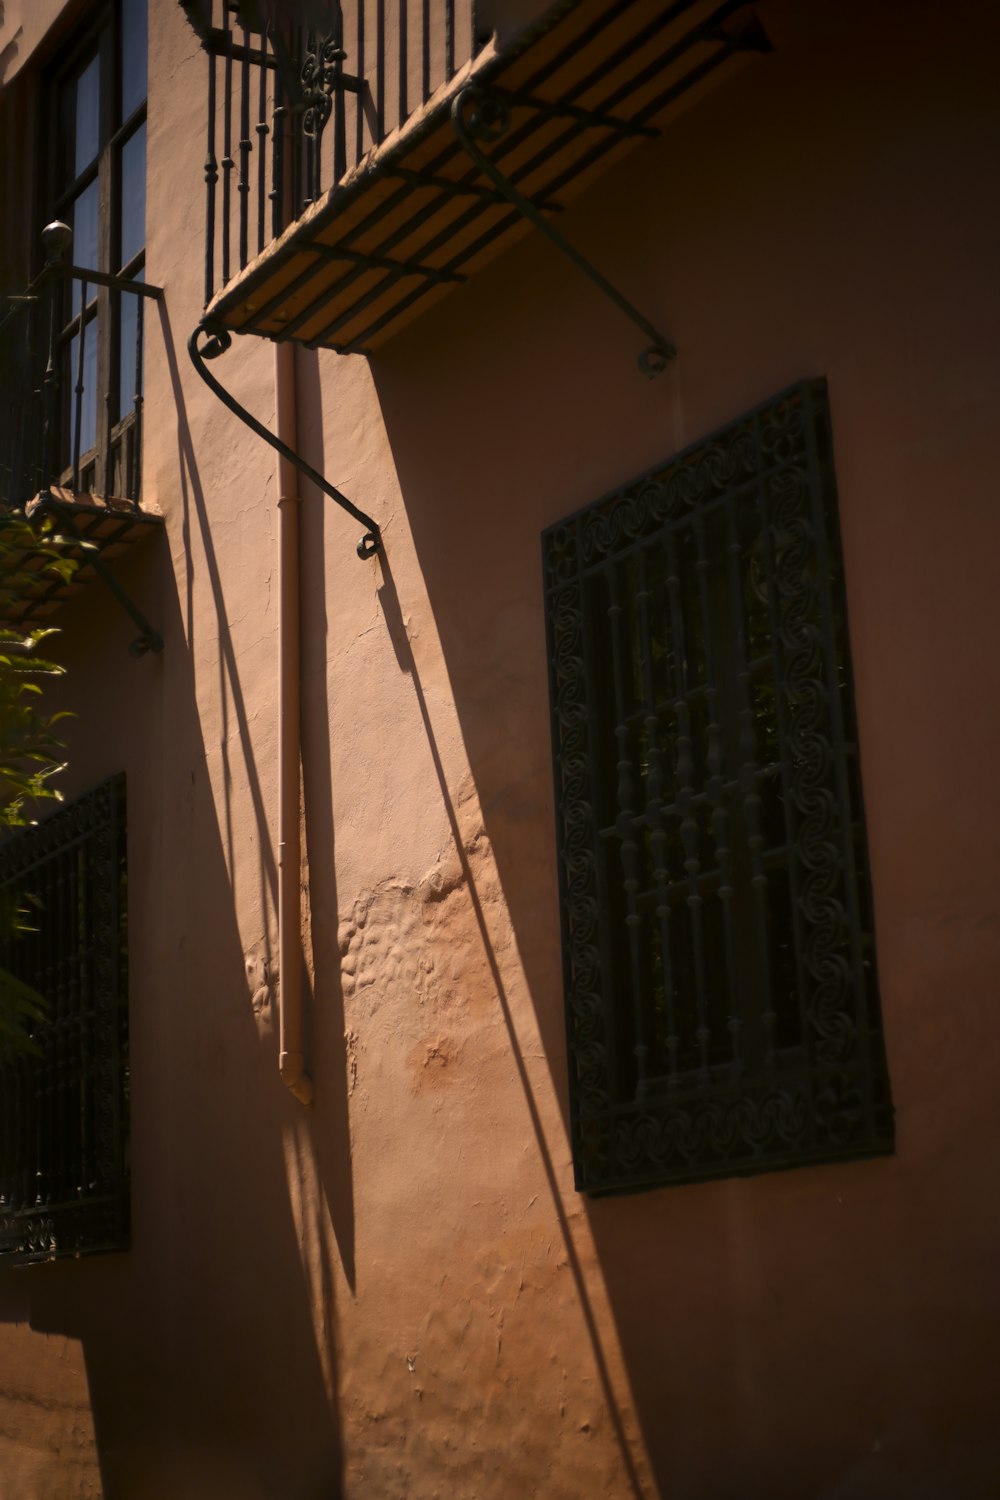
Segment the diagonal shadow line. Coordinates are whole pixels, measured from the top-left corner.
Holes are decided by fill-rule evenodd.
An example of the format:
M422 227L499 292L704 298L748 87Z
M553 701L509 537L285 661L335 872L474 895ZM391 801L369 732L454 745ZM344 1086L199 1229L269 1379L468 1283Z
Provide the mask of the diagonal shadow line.
M209 580L216 611L223 690L228 679L229 692L239 731L258 834L262 914L271 909L277 909L277 875L270 831L231 634L228 627L222 583L214 548L205 497L197 465L166 299L160 299L157 304L177 420L178 456L184 518L184 535L190 538L190 512L192 500L201 536ZM232 801L229 790L227 739L224 735L222 749L225 760L227 789L225 813L230 856L229 869L233 870L230 822ZM187 616L189 627L192 620L192 572L189 562L187 574L188 587ZM227 693L221 693L223 715L226 711ZM265 921L265 946L269 948ZM194 637L188 634L189 649Z
M301 761L305 858L308 870L309 920L303 943L303 977L309 993L313 1057L322 1071L325 1117L334 1119L334 1146L321 1130L317 1109L307 1112L318 1178L344 1275L352 1295L356 1292L355 1216L347 1086L344 1003L336 928L323 915L338 912L331 756L331 711L327 669L330 635L325 573L328 505L323 494L305 478L301 484L300 565L302 624L301 685ZM303 449L308 434L309 449L320 471L323 467L324 446L320 379L317 353L296 348L299 436ZM329 1246L323 1253L324 1294L333 1305ZM329 1053L320 1052L324 1033ZM305 962L308 943L313 964Z
M384 580L377 593L399 666L411 679L459 863L468 889L485 956L500 1005L521 1087L523 1092L598 1371L601 1386L631 1488L638 1500L643 1500L642 1486L628 1443L582 1269L563 1206L556 1175L513 1020L510 1004L486 923L485 916L465 848L409 640L385 547L377 556Z

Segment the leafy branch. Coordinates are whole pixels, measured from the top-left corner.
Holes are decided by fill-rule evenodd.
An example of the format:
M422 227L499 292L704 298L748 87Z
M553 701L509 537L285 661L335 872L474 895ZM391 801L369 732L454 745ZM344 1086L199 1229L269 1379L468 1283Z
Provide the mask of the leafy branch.
M56 631L45 627L20 630L8 624L0 627L0 836L35 823L38 803L62 798L52 780L64 766L60 721L68 716L63 712L50 713L44 702L44 685L64 672L40 648ZM35 530L22 515L0 515L0 618L9 618L12 608L30 598L45 577L55 575L68 582L77 565L66 553L67 541L56 533L50 520ZM39 1052L31 1033L44 1016L44 997L6 968L0 968L0 1049ZM31 897L0 890L0 946L9 952L19 936L32 931L31 906L38 904Z

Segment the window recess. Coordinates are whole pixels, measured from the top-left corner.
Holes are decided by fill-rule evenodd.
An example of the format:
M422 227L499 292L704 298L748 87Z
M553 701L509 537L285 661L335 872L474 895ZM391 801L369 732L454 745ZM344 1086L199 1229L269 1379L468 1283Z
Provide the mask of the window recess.
M127 1248L129 1241L126 808L124 775L116 777L0 846L0 899L8 910L23 913L22 931L5 931L0 950L0 967L40 995L39 1016L27 1026L29 1045L0 1038L0 1257L9 1262L29 1262Z
M544 548L575 1161L579 1188L598 1193L882 1153L893 1149L893 1119L882 1037L826 383L804 383L544 534Z
M113 0L72 48L64 49L58 69L48 78L48 167L44 193L45 221L59 221L70 228L72 272L55 283L59 298L56 308L35 307L37 328L24 330L25 353L46 371L34 385L57 405L51 419L44 413L38 426L48 426L44 464L52 470L46 477L78 491L138 500L141 484L140 458L144 297L136 288L145 282L146 111L147 57L146 0Z
M40 621L97 574L139 628L130 648L136 656L163 648L161 638L107 565L118 552L161 527L162 519L141 509L144 333L148 301L162 298L162 289L147 284L145 262L146 101L147 59L146 0L111 0L60 52L58 63L45 77L40 183L42 266L21 294L9 297L0 315L0 383L7 396L6 421L0 423L0 511L56 517L65 551L80 565L71 580L47 572L29 557L6 558L0 585L0 617L17 627Z

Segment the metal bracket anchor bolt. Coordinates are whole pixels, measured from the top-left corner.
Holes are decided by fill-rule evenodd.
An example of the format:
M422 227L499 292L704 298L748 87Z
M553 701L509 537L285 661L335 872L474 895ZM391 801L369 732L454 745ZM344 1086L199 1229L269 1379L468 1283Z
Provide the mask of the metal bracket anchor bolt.
M513 207L556 246L569 260L651 340L651 345L640 354L638 364L642 373L651 378L661 373L677 352L673 343L661 334L609 280L552 224L483 151L476 141L493 142L499 140L509 128L509 112L505 101L493 95L483 86L472 84L456 95L451 107L452 123L462 147L481 171L496 187Z

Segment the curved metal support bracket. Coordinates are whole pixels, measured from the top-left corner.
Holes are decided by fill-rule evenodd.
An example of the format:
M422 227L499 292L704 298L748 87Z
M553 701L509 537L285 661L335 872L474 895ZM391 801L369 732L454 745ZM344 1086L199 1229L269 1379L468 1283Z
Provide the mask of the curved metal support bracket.
M357 555L364 560L381 552L382 542L378 523L359 508L240 404L206 366L205 361L218 358L231 347L232 337L227 329L203 320L192 333L188 342L189 355L200 376L216 395L239 419L367 529L357 544Z
M55 520L60 531L67 533L74 546L84 553L88 566L93 569L137 627L140 633L128 646L129 654L137 659L150 652L157 654L163 650L164 640L138 607L102 558L98 547L82 536L64 506L55 501L49 492L43 492L39 504L33 512L32 520L48 514Z
M639 357L639 368L650 379L661 373L676 354L676 347L656 329L601 272L596 269L504 174L476 143L476 136L485 141L497 141L508 131L509 114L506 102L480 85L471 84L456 95L451 107L452 123L461 145L483 174L490 180L517 211L539 230L652 341Z

